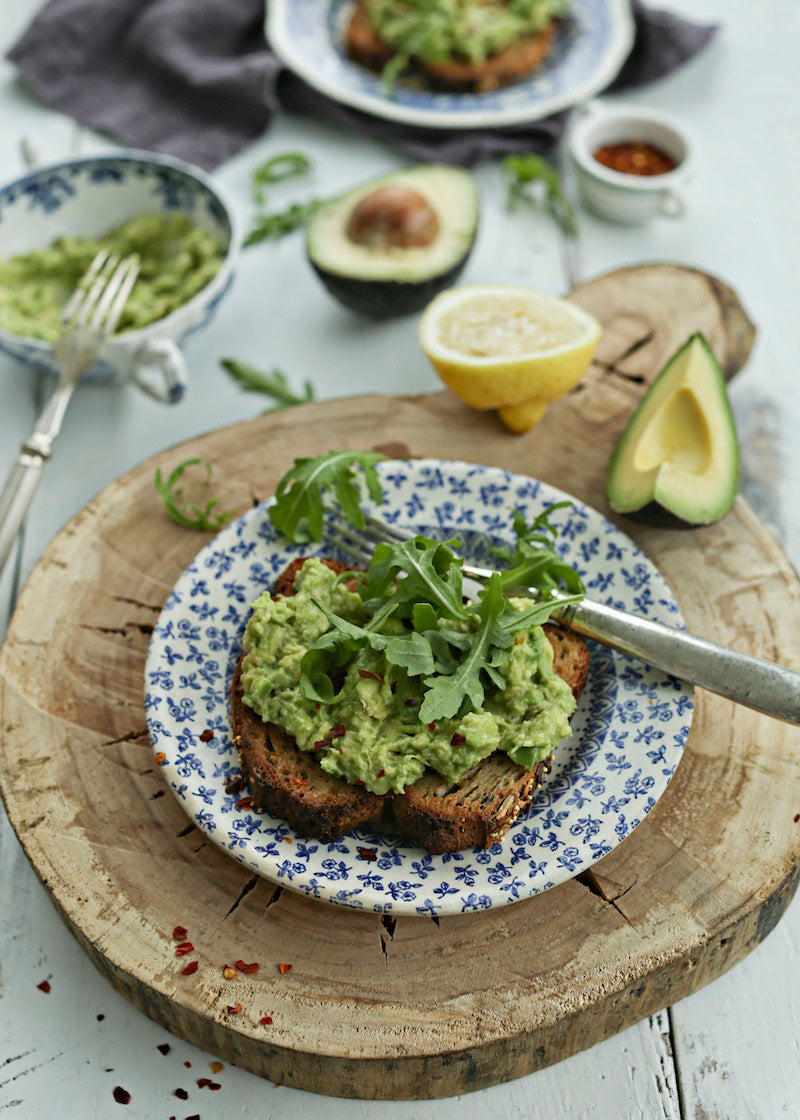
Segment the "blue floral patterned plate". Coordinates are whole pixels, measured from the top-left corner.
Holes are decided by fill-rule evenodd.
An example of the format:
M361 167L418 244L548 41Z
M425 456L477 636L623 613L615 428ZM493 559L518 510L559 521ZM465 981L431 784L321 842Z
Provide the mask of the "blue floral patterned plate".
M571 0L570 15L560 28L549 58L539 70L525 81L486 93L456 94L428 91L399 83L391 96L384 91L380 78L351 61L342 50L343 31L352 7L352 0L269 0L266 34L274 51L286 65L316 89L331 98L372 115L424 127L452 129L501 126L534 121L590 98L608 85L618 73L633 44L634 26L627 0Z
M303 554L336 555L330 546L295 546L276 533L264 504L242 515L205 547L179 579L158 620L146 662L146 709L151 740L168 785L196 826L233 857L271 881L325 901L370 911L430 915L455 914L494 907L530 897L581 873L625 839L657 802L676 768L688 735L693 707L691 690L671 677L593 643L589 679L572 722L573 735L556 749L553 769L528 811L494 847L436 856L390 836L359 830L330 845L301 837L280 820L236 805L244 793L226 793L226 784L240 772L229 723L228 691L250 605L294 557ZM513 542L510 511L519 508L529 521L544 508L569 496L538 481L495 468L456 462L418 460L380 463L385 499L379 515L401 528L444 538L458 535L465 555L477 563L491 563L490 542ZM590 597L672 625L682 625L673 596L653 565L629 538L594 510L571 498L573 505L552 515L559 532L556 548L582 575Z

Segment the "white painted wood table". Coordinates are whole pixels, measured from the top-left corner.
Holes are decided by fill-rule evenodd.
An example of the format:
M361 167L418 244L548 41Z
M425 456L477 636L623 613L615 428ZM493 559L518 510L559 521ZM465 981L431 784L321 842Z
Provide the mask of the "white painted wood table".
M0 1113L10 1118L76 1120L120 1115L132 1118L267 1116L272 1120L417 1117L427 1120L461 1118L692 1118L744 1120L800 1116L800 902L796 899L774 931L744 962L700 992L585 1053L512 1083L458 1098L427 1103L345 1101L278 1087L230 1065L212 1075L214 1057L171 1036L133 1008L96 972L63 925L4 817L0 821ZM797 566L800 560L799 442L800 404L795 383L800 327L795 305L800 177L797 53L800 43L800 7L778 0L766 10L745 0L683 0L671 7L724 26L711 48L676 75L627 99L671 111L693 129L699 148L698 170L683 219L657 219L644 228L616 228L581 213L577 280L642 261L675 261L712 272L734 287L759 330L750 362L730 387L744 454L742 490ZM232 292L213 324L188 344L192 388L179 407L160 406L127 387L88 384L78 390L16 555L0 581L0 636L6 629L19 588L54 533L100 489L149 455L210 429L255 415L260 402L240 392L220 369L219 358L232 355L266 368L280 367L296 387L310 377L321 399L370 391L405 393L435 391L439 385L415 343L414 318L376 326L345 316L315 281L294 238L245 251ZM543 214L506 215L499 168L493 165L477 170L485 219L463 281L514 281L559 294L569 288L559 234ZM250 171L265 157L293 148L312 154L316 170L308 191L327 194L404 162L393 150L306 120L282 118L251 148L216 173L247 221ZM11 66L0 65L0 181L20 173L19 141L26 136L44 161L113 147L35 102L15 84ZM4 473L34 416L37 378L0 356L0 472ZM10 45L37 8L37 0L2 0L0 46ZM125 1110L111 1096L118 1084L132 1093ZM197 1078L213 1076L222 1090L198 1089ZM49 994L36 987L49 979Z

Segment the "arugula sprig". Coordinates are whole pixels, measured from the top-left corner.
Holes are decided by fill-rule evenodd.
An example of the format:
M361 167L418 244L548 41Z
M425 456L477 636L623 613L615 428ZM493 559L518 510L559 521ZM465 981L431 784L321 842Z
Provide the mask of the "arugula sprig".
M236 515L236 511L225 511L213 512L220 504L220 498L210 498L203 507L183 501L184 490L179 484L186 471L197 466L202 467L206 474L204 485L209 485L213 473L211 465L208 460L202 457L194 457L183 461L174 468L166 479L162 476L161 468L157 468L154 483L155 492L162 498L167 512L174 521L183 527L208 531L219 529L229 520Z
M246 362L231 358L222 358L220 364L244 392L258 393L273 399L275 403L272 408L266 410L267 413L315 400L315 392L312 383L308 379L304 382L302 395L293 391L284 373L276 368L267 374Z
M281 210L267 211L267 188L283 182L289 179L306 175L312 170L312 161L301 152L287 152L272 157L257 167L252 174L252 189L254 200L259 208L243 241L243 246L247 247L268 240L278 240L304 225L322 201L314 198L301 202L295 202Z
M571 507L571 503L565 500L554 504L543 510L529 526L519 510L512 511L512 523L516 538L515 548L499 547L493 549L492 553L507 564L507 568L501 572L501 586L506 590L534 588L546 597L549 592L562 587L581 598L585 591L584 584L576 571L558 556L553 546L559 532L550 520L553 513L559 509Z
M361 497L353 467L357 464L361 469L369 496L377 503L382 502L382 490L375 464L387 458L383 453L369 451L333 451L313 458L298 458L280 481L276 490L275 500L269 509L269 517L277 529L294 542L322 541L324 518L323 492L327 489L333 491L343 514L354 526L364 529L364 516L361 506Z
M533 153L522 155L509 155L502 161L506 180L508 209L514 211L520 204L539 205L536 186L542 184L546 204L554 218L570 237L577 236L577 220L574 209L564 193L558 171L543 156Z

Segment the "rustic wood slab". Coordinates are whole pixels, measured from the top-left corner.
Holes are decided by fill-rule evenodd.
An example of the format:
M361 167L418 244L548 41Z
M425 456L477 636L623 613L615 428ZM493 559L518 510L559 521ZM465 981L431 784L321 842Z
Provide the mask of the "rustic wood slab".
M510 436L493 415L473 412L445 393L409 398L369 396L303 406L207 435L157 456L110 486L73 519L50 544L24 590L0 657L0 782L8 813L30 861L77 939L110 982L153 1019L214 1054L281 1083L334 1095L382 1098L444 1097L515 1078L585 1048L705 985L744 957L772 930L796 890L800 851L800 730L699 692L686 753L664 797L633 834L586 874L533 899L488 912L448 918L393 918L327 907L262 880L222 853L195 828L170 795L152 758L143 709L143 666L153 625L172 585L207 538L170 523L153 493L153 472L195 454L209 457L223 502L243 508L268 496L294 457L334 448L383 446L397 453L462 458L522 471L568 490L607 514L602 482L610 451L642 388L689 332L704 329L729 376L744 362L753 330L729 288L693 270L654 265L610 274L577 289L573 296L607 324L596 362L582 384L526 436ZM800 669L800 585L780 548L742 500L718 525L694 530L666 529L615 519L660 566L691 630ZM259 972L226 981L221 970L239 958L260 962ZM174 926L185 926L195 952L176 959ZM200 964L193 976L180 973L189 959Z

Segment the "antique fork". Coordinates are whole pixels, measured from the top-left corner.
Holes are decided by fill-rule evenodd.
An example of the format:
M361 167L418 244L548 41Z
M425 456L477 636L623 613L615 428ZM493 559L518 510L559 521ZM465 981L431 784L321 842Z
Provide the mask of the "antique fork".
M800 674L783 666L712 642L684 631L583 598L579 604L572 603L553 611L553 619L577 633L645 662L675 677L792 724L800 724ZM410 537L374 517L366 516L364 530L360 531L344 521L339 512L329 507L325 538L363 567L367 566L376 545L381 542L400 543ZM464 576L479 583L489 579L492 571L465 563L462 569ZM553 591L554 599L562 593Z
M97 255L65 306L62 316L62 331L54 347L60 370L57 387L36 422L31 436L25 440L0 496L0 575L4 567L40 479L45 461L50 457L52 445L60 430L65 412L77 382L96 362L119 321L139 271L139 258L134 255L121 260L101 250Z

